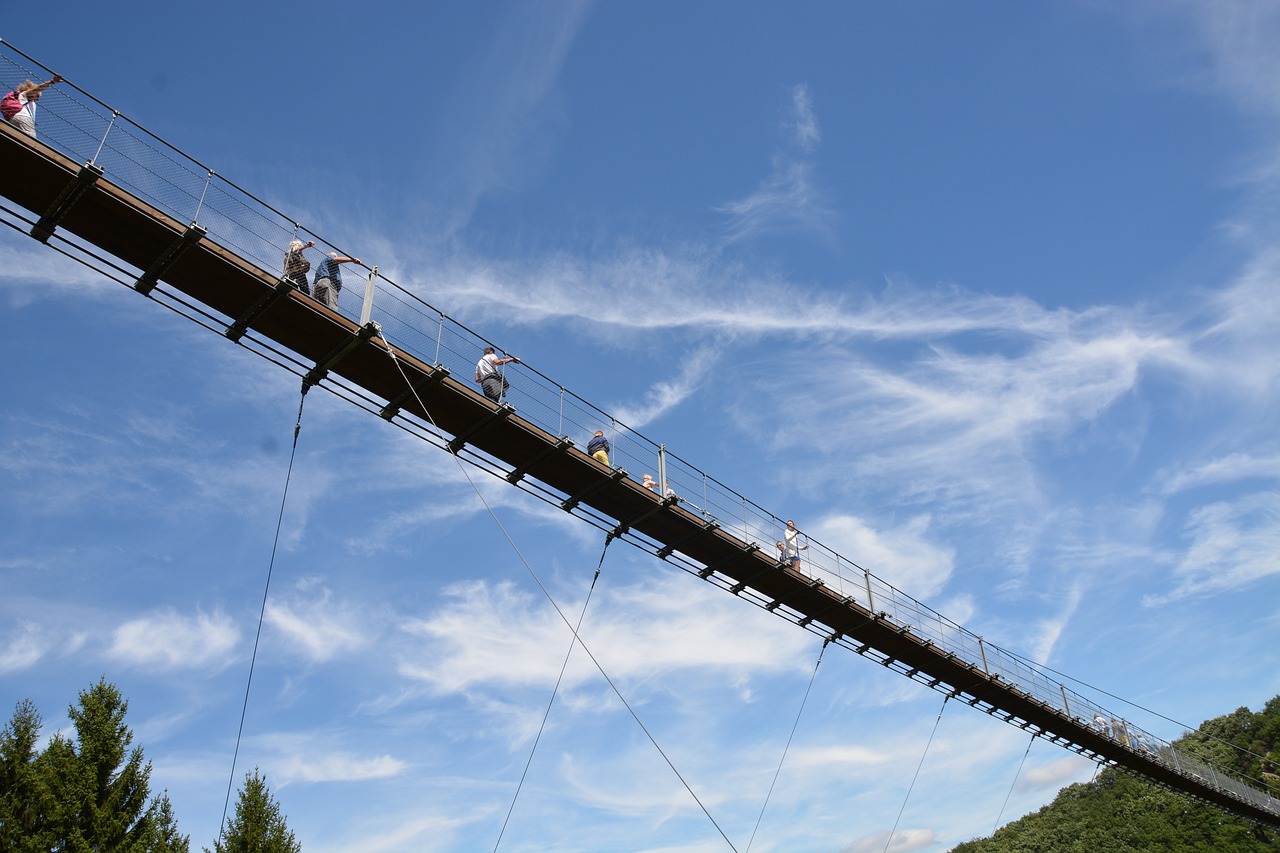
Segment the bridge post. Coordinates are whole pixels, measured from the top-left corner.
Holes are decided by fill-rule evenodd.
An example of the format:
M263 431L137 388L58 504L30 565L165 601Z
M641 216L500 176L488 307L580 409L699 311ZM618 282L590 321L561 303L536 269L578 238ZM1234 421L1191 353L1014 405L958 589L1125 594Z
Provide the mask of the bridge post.
M872 589L869 572L864 569L864 582L868 598L868 611L874 613L875 609L872 593Z
M435 365L440 365L440 354L442 341L444 320L445 316L443 312L440 312L440 320L437 337L437 346L435 360Z
M658 454L658 472L659 494L665 497L667 492L666 456L665 443L659 445Z
M987 675L991 674L987 659L983 637L979 636L978 641L979 649L981 654L984 671Z
M1071 711L1064 685L1059 683L1060 690L1063 700L1063 710L1066 712L1067 716L1071 716Z
M367 281L363 305L361 314L360 325L364 326L370 321L375 289L375 283L378 272L378 268L375 264L372 269Z

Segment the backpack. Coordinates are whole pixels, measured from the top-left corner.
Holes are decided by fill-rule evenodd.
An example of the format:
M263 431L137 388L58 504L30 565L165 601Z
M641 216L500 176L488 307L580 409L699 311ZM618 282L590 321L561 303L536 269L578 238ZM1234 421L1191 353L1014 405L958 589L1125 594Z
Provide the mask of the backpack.
M5 95L0 102L0 113L6 121L10 120L22 109L23 105L15 89Z

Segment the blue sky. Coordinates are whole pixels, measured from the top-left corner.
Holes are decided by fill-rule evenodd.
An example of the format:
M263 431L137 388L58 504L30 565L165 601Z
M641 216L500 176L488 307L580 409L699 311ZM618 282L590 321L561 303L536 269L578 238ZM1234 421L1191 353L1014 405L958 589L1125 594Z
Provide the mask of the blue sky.
M1280 693L1279 211L1280 5L1258 2L780 4L734 3L243 4L139 3L110 10L78 3L12 20L0 37L644 433L976 633L1140 707L1084 691L1168 740L1189 724ZM6 228L0 238L4 408L0 431L0 706L33 698L55 732L76 692L105 674L131 699L129 719L195 848L213 843L223 802L298 402L296 378ZM260 767L307 851L493 850L569 641L567 632L451 457L326 393L309 394L236 773ZM746 849L821 650L815 637L629 547L612 546L588 610L582 636L734 847ZM836 647L827 650L751 850L882 851L941 707L939 695ZM583 654L573 656L500 850L714 851L729 847ZM945 709L891 850L942 851L1047 802L1061 785L1091 778L1089 762L1039 742L1015 730L954 702ZM475 484L561 607L578 613L603 543L596 530L487 476Z

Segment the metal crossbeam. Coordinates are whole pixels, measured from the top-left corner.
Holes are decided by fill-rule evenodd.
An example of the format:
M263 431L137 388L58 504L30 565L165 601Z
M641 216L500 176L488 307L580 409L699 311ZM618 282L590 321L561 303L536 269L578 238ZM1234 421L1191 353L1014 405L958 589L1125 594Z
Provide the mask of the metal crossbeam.
M317 384L326 377L330 369L362 344L366 342L376 334L378 330L376 323L370 322L361 327L345 341L336 347L327 355L316 363L315 367L310 370L303 379L303 388L309 388Z
M610 470L609 474L577 493L562 501L561 508L567 511L577 507L581 500L605 485L622 479L627 476L626 469L618 469Z
M631 527L679 502L675 496L668 496L632 518L618 524L609 534L613 537L620 537L629 531Z
M239 341L247 331L251 323L264 313L273 305L285 297L289 291L295 287L291 281L282 278L265 294L227 328L224 334L227 338L233 341Z
M730 563L734 562L759 550L760 546L756 543L749 543L740 549L706 566L697 573L701 578L705 579L709 577L721 567Z
M160 277L164 275L182 255L199 242L207 232L205 228L194 224L187 227L183 233L173 241L167 249L160 254L134 284L135 291L147 296L155 287Z
M430 384L441 381L450 375L449 369L442 365L437 364L418 382L389 402L379 412L380 417L390 421L398 414L403 405L411 399L417 399L421 390Z
M720 528L719 521L711 520L706 522L694 532L683 538L667 545L657 551L656 555L660 558L665 560L675 551L692 540L704 534L713 532Z
M484 429L495 421L504 420L514 413L514 408L507 404L500 404L496 409L488 413L481 420L477 422L466 432L457 434L454 438L448 441L447 446L450 452L455 454L466 444L467 440Z
M810 579L804 589L806 591L821 587L826 585L821 579ZM772 601L764 607L766 610L772 612L784 603L786 596Z
M537 465L548 458L569 448L574 446L573 440L562 436L553 444L547 446L531 459L510 471L506 476L509 483L516 484Z
M72 180L68 183L45 213L30 230L31 236L43 243L47 243L59 223L83 196L103 175L103 169L87 161Z

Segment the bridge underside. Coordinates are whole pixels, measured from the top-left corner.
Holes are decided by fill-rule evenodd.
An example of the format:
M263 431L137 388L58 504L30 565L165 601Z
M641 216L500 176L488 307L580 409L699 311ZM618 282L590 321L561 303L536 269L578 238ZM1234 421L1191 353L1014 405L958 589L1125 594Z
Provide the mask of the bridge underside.
M731 591L931 687L1096 760L1113 763L1261 823L1280 827L1280 817L1125 745L1002 680L913 634L909 629L773 559L773 550L744 542L673 500L664 500L622 473L601 465L561 436L553 435L453 378L446 370L393 347L365 327L307 297L185 223L179 222L50 148L0 122L0 193L36 216L32 235L47 241L56 231L68 232L139 271L134 288L147 295L160 283L203 306L232 340L254 335L290 352L310 368L306 378L313 384L332 374L383 403L383 417L403 419L445 437L449 449L500 463L485 466L513 481L533 479L570 511L588 509L619 535Z

